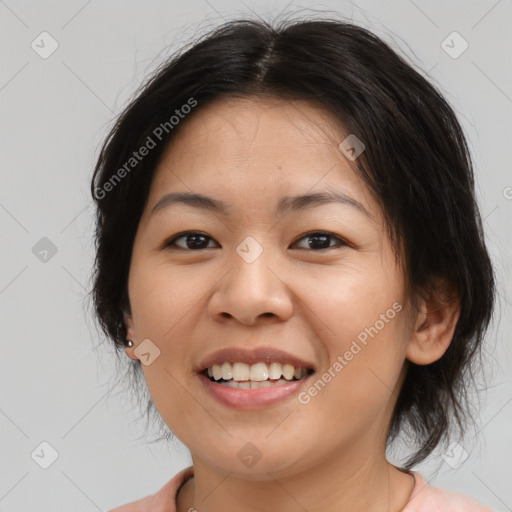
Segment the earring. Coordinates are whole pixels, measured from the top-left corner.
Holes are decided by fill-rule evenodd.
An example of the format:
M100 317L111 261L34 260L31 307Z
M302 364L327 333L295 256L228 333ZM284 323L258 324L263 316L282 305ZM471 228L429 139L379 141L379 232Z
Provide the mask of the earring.
M132 347L133 346L133 342L130 340L125 340L125 345L129 347Z

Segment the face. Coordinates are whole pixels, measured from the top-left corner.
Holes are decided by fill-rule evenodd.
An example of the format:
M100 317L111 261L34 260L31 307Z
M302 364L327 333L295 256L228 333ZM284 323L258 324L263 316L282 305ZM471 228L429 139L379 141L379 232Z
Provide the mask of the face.
M131 312L126 319L129 338L136 344L126 352L135 359L145 353L144 375L155 406L173 433L189 448L194 459L224 472L233 472L246 478L268 479L268 472L281 476L356 456L363 457L384 449L387 429L403 373L410 327L406 317L403 270L395 261L380 209L351 167L355 164L337 147L349 135L323 110L309 103L248 99L222 99L194 113L166 149L153 178L147 203L135 237L128 284ZM276 359L297 358L315 372L286 387L292 390L274 402L251 399L236 406L217 398L257 392L262 397L271 387L243 391L212 383L198 372L200 365L219 350L230 348L252 350L274 348L287 354ZM157 204L170 193L200 194L224 205L224 210L204 207L206 203L171 201ZM292 200L287 197L336 192L342 200ZM262 458L252 466L245 455ZM225 356L224 360L234 362L238 358Z

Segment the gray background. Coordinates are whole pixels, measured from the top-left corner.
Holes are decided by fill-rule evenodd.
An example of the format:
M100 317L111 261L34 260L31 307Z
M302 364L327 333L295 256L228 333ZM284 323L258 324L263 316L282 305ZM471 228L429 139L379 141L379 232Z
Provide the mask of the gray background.
M114 383L117 368L112 351L94 325L86 298L93 255L93 211L88 186L100 143L115 115L119 113L143 78L175 48L206 29L232 17L262 15L265 19L282 11L309 15L330 9L376 32L439 86L456 111L468 136L477 174L477 190L489 247L497 270L500 295L497 320L486 337L486 376L478 379L488 390L482 394L478 425L452 454L438 453L417 469L434 485L461 491L500 511L512 510L512 403L510 327L512 177L510 164L512 96L511 45L512 0L453 1L400 0L389 2L375 0L305 4L276 1L193 0L166 2L47 1L17 2L0 0L0 145L2 184L0 191L0 220L2 232L2 256L0 270L1 351L0 366L0 511L67 510L82 512L103 511L156 491L178 471L191 463L187 449L178 442L147 445L143 423ZM445 51L448 43L452 53L462 49L461 40L446 37L456 30L470 46L455 59ZM55 52L43 59L40 53L51 50L51 39L39 35L46 30L59 45ZM59 456L46 470L40 465L51 462L51 449L41 443L47 441ZM58 251L53 255L48 245L47 237ZM470 456L461 464L462 448ZM37 53L30 45L39 44Z

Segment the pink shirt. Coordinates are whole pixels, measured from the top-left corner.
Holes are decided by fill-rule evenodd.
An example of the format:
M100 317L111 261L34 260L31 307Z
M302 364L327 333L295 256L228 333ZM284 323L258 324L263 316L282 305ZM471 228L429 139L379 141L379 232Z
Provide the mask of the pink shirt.
M410 498L402 512L494 512L493 510L460 493L445 490L428 485L420 474L416 472L411 472L415 479L415 484ZM110 512L176 512L176 496L181 485L193 476L193 465L179 472L156 493L139 500L108 511Z

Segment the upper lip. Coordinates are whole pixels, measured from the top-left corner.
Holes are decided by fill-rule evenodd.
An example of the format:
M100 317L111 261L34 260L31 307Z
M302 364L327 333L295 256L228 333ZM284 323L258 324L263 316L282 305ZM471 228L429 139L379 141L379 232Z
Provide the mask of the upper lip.
M202 360L199 364L196 370L199 373L216 364L220 365L225 362L240 362L248 364L254 364L259 362L270 363L275 362L283 364L290 364L297 368L297 367L315 370L315 365L289 353L272 347L260 347L250 350L242 348L230 347L214 352Z

